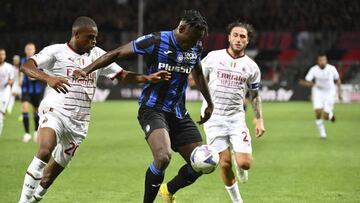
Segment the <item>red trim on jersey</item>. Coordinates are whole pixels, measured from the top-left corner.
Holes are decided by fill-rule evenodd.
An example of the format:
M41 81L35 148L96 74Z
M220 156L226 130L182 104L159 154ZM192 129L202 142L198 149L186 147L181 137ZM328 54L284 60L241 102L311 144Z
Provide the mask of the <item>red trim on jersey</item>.
M70 43L66 43L66 44L70 50L79 55L81 55L81 54L74 50L69 44Z
M117 76L122 74L124 71L123 69L120 71L115 75L110 79L113 80L117 77Z
M226 49L226 53L232 58L234 59L238 59L244 57L245 55L245 54L241 56L237 57L232 56L228 50L229 49Z
M34 177L34 175L27 171L26 174L30 176L35 180L41 180L41 178L38 178Z
M27 59L30 60L32 60L35 64L36 67L38 67L38 65L36 61L32 58Z

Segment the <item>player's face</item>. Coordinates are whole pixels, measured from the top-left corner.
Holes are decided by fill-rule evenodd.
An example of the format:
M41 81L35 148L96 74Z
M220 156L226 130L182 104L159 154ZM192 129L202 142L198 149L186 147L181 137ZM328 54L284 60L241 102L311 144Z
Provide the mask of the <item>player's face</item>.
M231 31L228 37L229 44L231 49L235 52L239 52L243 51L246 47L249 41L248 37L248 33L246 29L242 27L234 27Z
M4 62L6 58L6 54L5 50L0 50L0 64L4 63Z
M325 67L327 63L327 57L325 56L319 56L318 59L318 64L320 68L325 68Z
M205 35L205 31L194 28L189 27L189 25L185 25L180 33L181 37L180 36L181 41L179 43L182 49L186 50L190 50L193 47L200 41L202 40Z
M76 44L78 48L79 48L81 52L88 52L95 47L96 43L96 38L98 34L98 32L97 27L87 27L83 28L80 28L77 32L75 38L76 36Z
M30 57L34 55L36 51L35 45L33 44L28 44L25 46L25 50L24 51L27 57Z

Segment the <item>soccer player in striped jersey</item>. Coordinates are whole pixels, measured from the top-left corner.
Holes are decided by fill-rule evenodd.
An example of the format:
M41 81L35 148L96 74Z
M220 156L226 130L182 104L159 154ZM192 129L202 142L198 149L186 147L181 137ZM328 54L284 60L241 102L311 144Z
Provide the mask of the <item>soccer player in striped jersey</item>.
M127 44L109 52L81 71L75 73L75 77L83 77L91 73L95 70L105 66L118 59L122 60L129 56L137 54L145 55L148 75L160 70L171 71L171 81L165 81L155 84L146 83L139 99L139 106L138 119L142 128L145 133L145 137L153 155L154 160L150 165L146 173L145 182L145 192L143 202L147 203L153 202L160 188L160 195L165 202L175 202L174 195L178 190L193 183L202 175L194 171L190 164L190 155L194 148L202 144L202 139L199 131L185 107L185 92L188 82L188 75L191 73L198 87L208 104L204 116L200 118L199 124L206 122L210 117L213 110L213 106L206 81L203 75L201 65L201 52L202 50L201 41L207 32L207 23L205 18L197 11L185 11L179 24L175 30L157 32L143 36ZM178 173L171 181L166 184L162 184L164 177L164 173L171 159L171 149L180 154L186 162L180 169Z
M245 49L254 30L251 25L239 22L234 22L229 24L227 29L229 45L227 49L216 50L209 53L202 61L203 70L205 77L209 78L209 85L210 91L214 104L214 111L212 116L208 122L204 124L204 128L207 138L207 143L213 146L217 149L220 159L221 176L230 197L233 203L242 203L243 201L240 194L236 178L232 169L232 154L234 154L234 164L239 175L237 179L241 182L247 182L247 171L250 167L252 160L252 151L250 134L245 121L245 111L244 107L246 99L246 93L249 93L250 99L254 112L256 120L255 125L256 137L261 137L265 130L263 122L262 113L261 101L258 90L261 77L259 68L255 62L245 54ZM203 102L202 110L206 107L206 103Z
M41 103L39 109L40 114L39 129L39 149L29 166L26 173L20 200L19 202L37 202L42 199L47 190L56 178L68 164L74 155L79 146L86 137L90 119L90 112L91 104L95 92L97 80L100 75L130 83L157 82L164 80L169 79L170 73L163 71L154 73L148 76L125 71L115 63L109 64L102 69L93 73L84 79L78 80L72 78L72 71L83 68L105 53L101 48L95 46L98 32L96 23L91 18L85 17L79 17L74 22L72 28L72 37L68 43L60 44L56 44L46 47L39 53L29 58L22 66L22 71L30 77L40 80L48 84L44 98ZM39 70L41 67L44 71Z
M30 133L29 122L29 103L31 104L33 112L34 125L34 129L33 138L36 143L38 125L39 121L38 108L43 97L44 85L42 81L31 78L24 74L22 81L21 92L22 92L21 96L22 108L22 119L25 132L23 138L23 142L26 143L30 141L32 137ZM36 50L35 44L31 42L26 44L24 51L26 56L20 59L20 66L28 59L35 54Z

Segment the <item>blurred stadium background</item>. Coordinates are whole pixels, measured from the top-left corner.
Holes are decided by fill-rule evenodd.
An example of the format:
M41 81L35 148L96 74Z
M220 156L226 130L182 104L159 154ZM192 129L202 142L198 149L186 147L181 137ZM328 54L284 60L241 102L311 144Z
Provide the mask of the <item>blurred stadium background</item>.
M70 39L72 22L77 17L83 15L91 17L97 22L99 30L98 45L106 50L110 50L135 38L139 35L161 30L171 30L177 26L179 16L184 9L197 9L208 19L209 35L203 40L204 56L210 51L227 47L226 25L237 19L253 24L257 32L246 52L257 62L262 72L261 94L264 101L273 101L264 105L265 123L268 131L262 141L254 140L255 164L250 173L250 182L244 186L240 186L245 202L360 202L360 149L359 145L360 99L360 1L352 0L296 0L292 1L282 0L226 0L189 0L177 1L155 0L89 0L85 1L25 0L0 0L0 46L7 50L7 61L11 63L12 56L16 54L23 56L24 45L30 41L35 43L38 51L49 44L66 42ZM43 202L140 202L143 188L143 174L152 158L136 119L136 100L126 102L118 101L94 104L90 135L77 154L74 162L56 182ZM299 86L298 80L304 77L309 67L316 63L317 53L325 51L330 63L337 67L343 83L344 104L338 104L335 108L340 121L329 127L329 131L336 135L322 144L318 139L311 104L303 101L309 101L310 90ZM36 149L35 144L26 145L21 143L22 127L17 118L20 113L20 106L18 102L15 111L5 119L5 127L0 143L0 202L15 202L20 194L24 172ZM201 180L191 189L181 191L178 202L229 202L216 172ZM118 85L104 78L100 81L96 97L96 101L136 99L140 92L141 86ZM200 94L195 90L189 89L188 95L190 110L194 119L198 118ZM126 69L140 72L144 71L141 58L132 58L127 61L118 63ZM182 162L177 157L169 168L167 179L174 174Z

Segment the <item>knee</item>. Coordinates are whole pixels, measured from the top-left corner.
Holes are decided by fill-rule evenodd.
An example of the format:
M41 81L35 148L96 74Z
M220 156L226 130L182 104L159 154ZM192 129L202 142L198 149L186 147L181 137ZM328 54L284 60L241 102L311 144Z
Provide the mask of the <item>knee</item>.
M168 151L162 151L158 153L157 153L154 158L155 158L155 163L157 167L161 170L167 169L165 168L169 165L171 158L171 153Z
M40 148L38 151L37 156L39 159L47 163L49 160L51 156L51 152L53 152L49 149L45 148Z
M231 159L221 159L220 162L220 167L225 170L231 170L232 166Z
M249 170L251 166L251 160L243 160L242 162L237 164L239 168L241 168L245 170Z

